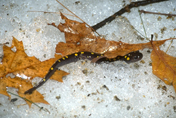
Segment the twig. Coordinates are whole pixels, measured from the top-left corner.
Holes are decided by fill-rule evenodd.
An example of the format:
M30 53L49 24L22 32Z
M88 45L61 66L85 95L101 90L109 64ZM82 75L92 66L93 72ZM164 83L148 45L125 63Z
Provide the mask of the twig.
M129 12L131 8L142 6L144 6L150 4L160 2L167 1L169 0L144 0L146 1L142 1L132 2L128 5L123 8L109 17L100 22L93 26L91 27L95 30L96 30L102 27L108 23L109 23L115 19L117 15L118 16L119 16L126 12Z
M44 107L41 107L35 103L29 100L24 97L22 97L13 93L12 93L8 91L7 92L13 95L21 98L29 102L34 104L35 105L40 108L40 111L42 109L47 112L48 111L42 108Z
M29 12L37 12L48 13L52 13L59 14L60 16L60 12L52 12L40 11L26 11ZM72 16L74 17L74 15L62 13L65 15Z
M171 17L172 16L176 16L176 14L172 14L160 13L147 11L141 10L138 11L141 13L152 14L163 15Z
M145 28L142 17L141 18L141 13L139 12L139 8L138 10L139 14L143 27L145 35L145 37L147 37L146 31ZM146 39L147 39L148 38L146 38Z
M169 46L168 47L166 51L167 54L167 50L168 51L170 47L173 42L173 39L172 39Z

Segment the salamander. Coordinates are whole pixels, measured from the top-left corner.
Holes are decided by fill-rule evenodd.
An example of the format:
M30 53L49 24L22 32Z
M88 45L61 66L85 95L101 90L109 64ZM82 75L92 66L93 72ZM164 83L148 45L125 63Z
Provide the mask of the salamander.
M78 61L78 60L83 59L93 60L93 59L98 58L100 59L96 60L95 63L99 63L103 61L108 61L110 62L119 60L124 61L127 63L130 63L138 61L142 59L143 55L138 51L133 52L129 53L124 56L118 56L115 58L111 59L105 58L103 54L101 54L90 52L80 52L71 54L63 57L57 60L51 67L45 77L45 78L42 79L37 86L35 86L32 88L24 92L26 93L23 94L32 94L32 92L44 84L54 73L58 68L59 67L60 67L67 64ZM102 58L101 58L98 57L104 57Z

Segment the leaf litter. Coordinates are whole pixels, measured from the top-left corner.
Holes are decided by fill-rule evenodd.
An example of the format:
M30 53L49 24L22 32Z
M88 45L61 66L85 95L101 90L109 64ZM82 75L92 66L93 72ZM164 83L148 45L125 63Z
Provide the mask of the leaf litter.
M64 19L66 23L60 23L57 27L54 23L50 24L58 28L62 32L64 32L65 36L66 43L62 42L59 42L56 48L56 53L62 53L63 56L73 53L81 51L87 51L99 53L104 54L108 58L113 58L117 56L123 56L133 51L141 50L145 48L152 48L153 50L151 54L153 75L154 74L167 84L173 86L176 92L176 58L169 55L159 49L160 45L164 44L165 41L170 40L176 38L172 38L159 41L152 41L147 43L133 44L123 43L125 42L108 41L101 37L95 35L91 28L87 27L85 23L81 23L69 19L62 14L61 15L62 19ZM49 104L44 98L38 91L33 92L33 94L29 95L25 95L22 93L32 87L31 80L35 77L44 77L53 63L58 59L62 57L61 55L55 55L55 58L54 58L41 62L34 57L28 57L24 51L23 45L21 41L17 41L17 39L13 37L12 45L11 47L3 46L4 56L2 62L0 65L0 78L1 76L0 83L0 94L7 95L10 99L10 95L6 92L6 87L13 87L18 89L18 94L22 97L30 100L35 103L39 102L42 103ZM62 77L69 74L63 71L59 70L50 78L62 82ZM31 78L30 80L26 80L22 78L17 77L13 78L9 77L5 77L10 73L13 73L14 75L19 74L23 74ZM33 104L26 100L29 107ZM11 50L16 46L16 52Z

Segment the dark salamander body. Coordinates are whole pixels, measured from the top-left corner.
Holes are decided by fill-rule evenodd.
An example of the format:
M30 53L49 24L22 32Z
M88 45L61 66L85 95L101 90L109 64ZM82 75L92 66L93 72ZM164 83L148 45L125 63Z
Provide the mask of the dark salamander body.
M127 55L123 56L117 56L117 57L112 59L108 59L108 58L102 56L104 55L103 54L99 54L91 52L82 52L74 53L70 55L65 56L57 60L52 66L49 71L46 75L45 78L40 81L38 85L26 91L24 94L32 94L32 92L44 84L54 73L58 68L59 67L60 67L64 65L68 64L72 62L75 62L81 59L85 59L92 60L96 58L103 57L99 59L96 61L95 62L95 63L99 63L103 61L109 61L109 62L121 60L121 61L125 61L126 63L130 63L138 61L142 59L143 55L139 51L135 51L135 52L128 53Z

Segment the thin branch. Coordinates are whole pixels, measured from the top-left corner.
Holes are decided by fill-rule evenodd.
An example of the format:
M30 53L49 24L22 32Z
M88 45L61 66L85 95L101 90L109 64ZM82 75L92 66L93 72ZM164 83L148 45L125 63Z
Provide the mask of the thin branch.
M172 14L160 13L147 11L141 10L138 11L141 13L151 14L164 15L169 17L174 16L176 16L176 14Z
M166 51L167 54L167 50L168 51L170 47L173 42L173 39L172 39L169 46Z
M35 103L31 101L24 97L22 97L11 92L7 91L9 93L13 95L21 98L29 102L34 104L35 105L40 108L40 111L42 109L47 112L49 111L46 110L42 108L44 107L41 107Z
M115 19L116 17L121 15L126 12L129 12L131 8L142 6L148 5L149 4L161 2L165 1L169 1L167 0L147 0L143 1L131 2L131 3L120 10L107 18L93 26L91 27L95 30L96 30L102 27L108 23L109 23Z
M40 11L26 11L29 12L37 12L48 13L52 13L59 14L60 16L60 12L52 12ZM74 15L62 13L65 15L76 17Z
M142 17L141 18L141 13L139 12L139 8L138 10L139 14L143 27L145 35L145 37L147 37L146 31L145 28ZM146 38L146 39L147 39L148 38Z

